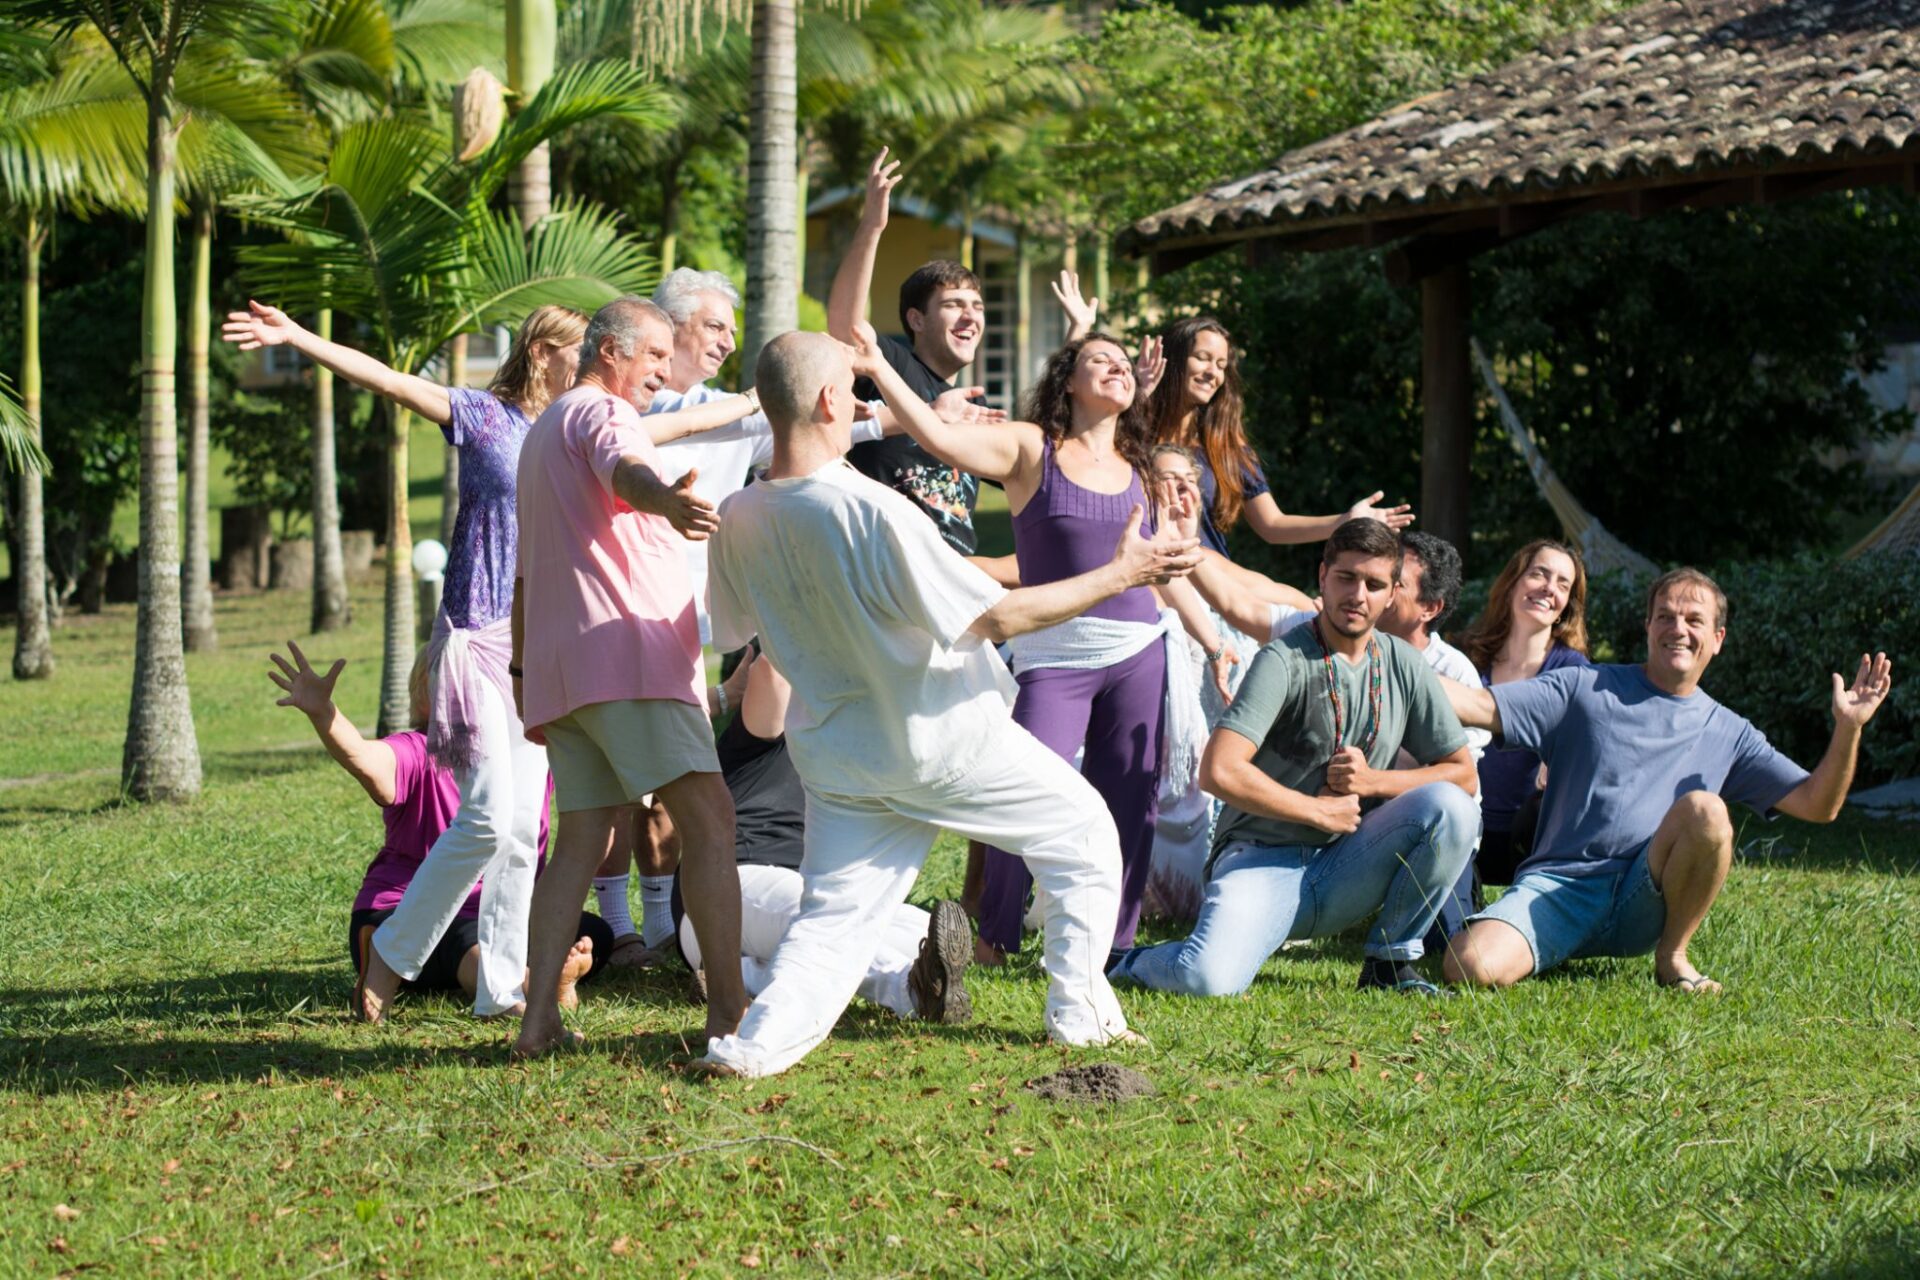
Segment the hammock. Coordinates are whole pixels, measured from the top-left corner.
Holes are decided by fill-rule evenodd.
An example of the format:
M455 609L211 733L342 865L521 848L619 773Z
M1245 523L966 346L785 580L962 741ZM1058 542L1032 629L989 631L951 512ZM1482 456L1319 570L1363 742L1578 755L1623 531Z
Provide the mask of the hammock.
M1660 571L1655 563L1620 540L1583 507L1552 470L1531 430L1520 420L1477 339L1472 340L1472 352L1480 372L1498 406L1501 421L1516 452L1520 454L1542 498L1552 507L1568 540L1579 549L1591 573L1625 572L1642 579L1657 576ZM1910 496L1907 505L1916 509L1908 516L1911 537L1920 537L1920 503Z
M1869 552L1920 554L1920 484L1916 486L1895 511L1843 555L1842 559L1852 559Z

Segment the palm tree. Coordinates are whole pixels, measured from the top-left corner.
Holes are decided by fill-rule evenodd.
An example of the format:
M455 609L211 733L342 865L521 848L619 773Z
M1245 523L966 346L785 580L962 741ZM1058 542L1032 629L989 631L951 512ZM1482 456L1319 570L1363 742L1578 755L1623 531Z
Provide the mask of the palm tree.
M21 447L38 453L42 427L39 286L41 260L55 216L62 208L88 210L102 203L130 204L137 189L144 110L122 91L124 79L116 63L66 41L35 41L7 60L0 89L0 220L20 243L23 264L21 403L15 406L19 439L8 438L9 463ZM14 518L19 534L19 558L14 567L18 601L13 673L17 679L48 678L54 671L41 471L31 466L11 465L20 483Z
M526 234L515 217L490 211L487 203L534 147L579 121L610 114L657 128L670 118L666 97L637 70L605 62L566 68L511 120L491 146L470 163L449 158L446 134L408 120L379 118L344 129L321 172L294 199L248 201L247 213L293 234L286 243L249 246L241 252L249 285L291 309L333 308L358 317L389 367L418 373L455 334L514 319L547 302L587 308L651 285L654 266L634 239L619 230L611 215L577 203L562 203ZM413 595L410 576L411 532L407 515L409 414L394 407L389 413L385 648L380 715L382 733L406 725L407 678L414 642Z

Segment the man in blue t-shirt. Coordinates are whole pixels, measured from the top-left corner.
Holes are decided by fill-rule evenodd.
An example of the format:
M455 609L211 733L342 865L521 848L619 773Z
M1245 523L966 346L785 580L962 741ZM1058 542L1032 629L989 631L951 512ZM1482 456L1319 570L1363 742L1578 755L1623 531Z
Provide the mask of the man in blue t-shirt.
M1654 954L1657 982L1693 993L1719 993L1721 986L1689 963L1687 947L1725 881L1733 855L1734 832L1727 801L1820 823L1836 818L1852 780L1861 732L1890 691L1890 663L1884 654L1862 658L1853 684L1832 676L1833 738L1812 774L1774 749L1758 729L1699 689L1700 679L1725 640L1726 596L1710 577L1683 567L1658 578L1648 594L1646 664L1563 668L1534 679L1481 689L1445 682L1462 723L1489 729L1538 754L1550 769L1534 846L1509 892L1471 920L1444 960L1448 980L1501 988L1579 957Z

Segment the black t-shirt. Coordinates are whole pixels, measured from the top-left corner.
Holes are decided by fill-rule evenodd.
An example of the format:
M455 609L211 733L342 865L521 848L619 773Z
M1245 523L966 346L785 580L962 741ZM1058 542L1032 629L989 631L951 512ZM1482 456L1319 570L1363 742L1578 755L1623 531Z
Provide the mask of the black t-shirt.
M797 870L802 861L805 805L804 791L783 736L765 740L750 734L737 713L715 742L722 773L735 805L736 863L743 865L779 866ZM679 925L685 914L679 869L675 871L669 906L675 926L674 943L678 949Z
M934 521L944 540L963 555L975 554L978 540L971 520L980 488L976 478L937 459L906 434L855 444L848 457L857 470L908 497ZM919 359L908 343L894 336L881 336L878 341L885 358L914 392L930 403L952 387ZM855 397L866 402L880 398L878 389L870 379L861 379L854 388Z

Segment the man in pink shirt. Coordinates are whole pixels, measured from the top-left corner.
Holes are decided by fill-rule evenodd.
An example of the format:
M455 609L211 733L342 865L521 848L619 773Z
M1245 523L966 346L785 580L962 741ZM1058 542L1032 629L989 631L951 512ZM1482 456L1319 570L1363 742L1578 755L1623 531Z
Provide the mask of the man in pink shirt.
M529 934L529 997L514 1054L529 1057L581 1039L564 1028L553 992L594 872L606 854L619 811L652 792L663 802L682 837L682 881L687 907L703 956L732 958L708 970L707 1038L731 1035L748 1003L738 967L740 906L731 799L720 773L704 702L700 643L682 539L705 540L717 527L716 509L693 491L693 471L671 486L660 480L658 454L638 411L666 381L673 353L672 322L660 308L640 298L622 298L601 308L588 324L576 386L551 404L525 438L518 469L519 546L512 623L514 689L529 739L546 742L560 812L549 864L534 893Z

